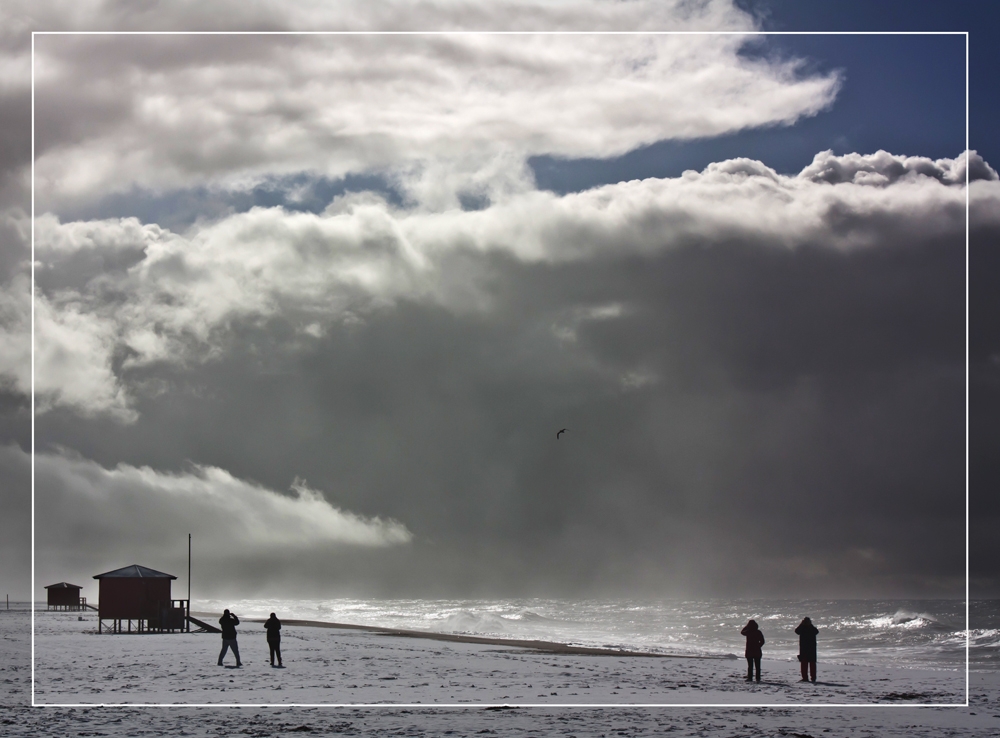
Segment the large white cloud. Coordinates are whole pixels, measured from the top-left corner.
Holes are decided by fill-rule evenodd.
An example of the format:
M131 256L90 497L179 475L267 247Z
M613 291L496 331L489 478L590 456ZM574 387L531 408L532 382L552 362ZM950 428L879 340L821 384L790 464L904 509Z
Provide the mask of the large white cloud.
M335 555L339 547L382 548L410 543L412 535L405 525L394 520L361 516L334 506L302 480L295 479L289 494L283 494L210 466L195 466L186 471L171 473L123 464L107 469L91 461L56 453L38 453L35 458L36 490L36 552L40 577L68 578L68 568L78 572L141 563L156 567L156 559L176 559L190 532L198 542L199 557L218 563L267 562L269 570L293 569L302 553ZM29 456L15 447L0 449L3 467L30 464Z
M677 0L613 2L567 0L483 3L472 0L395 0L383 3L310 1L289 3L272 0L217 0L209 4L192 0L152 5L85 0L79 2L11 0L0 6L0 171L0 208L11 200L26 208L31 147L30 136L31 32L36 31L75 32L161 32L474 31L754 31L755 20L728 0ZM124 114L133 98L130 82L157 83L157 78L115 53L109 58L80 58L83 89L70 86L62 90L72 108L68 116L48 122L63 132L85 130L110 108ZM218 73L232 72L229 80L251 95L240 99L237 91L208 85L211 96L219 95L221 105L214 108L225 119L232 115L231 103L246 111L254 106L253 86L281 75L246 37L227 39L219 36L187 45L181 58L160 57L165 73L183 77L183 67L206 57L223 58ZM163 97L138 95L144 106L135 110L134 122L177 99L176 90ZM155 57L156 43L142 36L133 40L140 52L134 62ZM248 74L240 74L238 59L255 56L262 65ZM301 99L302 78L282 80L293 84L282 100ZM83 68L95 69L95 65L110 73L89 78ZM296 138L296 121L287 121L293 135L286 143ZM321 90L323 81L315 77L308 83ZM230 58L235 47L243 48L237 59ZM245 120L241 125L254 128L254 121ZM40 132L53 130L42 121ZM63 37L71 51L74 39ZM288 72L312 71L308 67ZM204 120L199 114L191 123Z
M496 198L531 187L525 160L532 155L610 157L662 140L715 136L753 127L792 123L831 104L840 84L838 74L806 75L795 60L753 59L742 54L751 37L719 35L472 35L392 36L42 36L36 42L35 73L37 147L36 196L44 209L91 201L134 186L159 190L210 182L242 183L260 176L312 170L334 178L352 172L381 171L394 178L416 200L434 209L453 205L462 190Z
M535 190L480 211L451 210L440 213L394 208L378 197L357 195L339 199L323 214L291 213L280 208L259 208L195 228L183 236L129 219L62 224L50 215L39 222L36 239L40 276L76 275L77 284L53 287L37 297L36 380L44 409L58 403L90 414L103 411L126 421L133 415L128 395L112 367L116 357L124 370L157 362L202 361L216 355L232 322L293 315L304 342L321 334L330 321L360 321L369 311L391 306L401 299L431 302L453 310L489 310L488 291L478 284L488 275L453 266L455 254L497 252L528 262L584 261L650 254L684 245L750 240L766 248L794 248L805 243L844 251L962 234L965 224L965 192L964 183L965 159L917 162L882 152L870 157L821 155L798 176L782 176L758 162L744 159L721 162L677 178L632 181L563 196ZM974 168L988 178L973 181L970 194L973 220L982 221L997 209L1000 194L995 172L973 154ZM113 254L131 250L136 263L81 279L80 254L97 253L105 265ZM855 170L832 183L821 172ZM875 170L908 170L892 180ZM22 390L26 382L23 372L16 377Z

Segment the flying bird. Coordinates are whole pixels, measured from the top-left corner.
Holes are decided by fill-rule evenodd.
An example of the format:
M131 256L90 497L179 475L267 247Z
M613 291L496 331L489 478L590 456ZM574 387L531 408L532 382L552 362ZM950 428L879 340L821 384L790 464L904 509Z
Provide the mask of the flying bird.
M556 435L557 440L559 439L560 435L566 431L568 429L564 428L560 430L559 430Z

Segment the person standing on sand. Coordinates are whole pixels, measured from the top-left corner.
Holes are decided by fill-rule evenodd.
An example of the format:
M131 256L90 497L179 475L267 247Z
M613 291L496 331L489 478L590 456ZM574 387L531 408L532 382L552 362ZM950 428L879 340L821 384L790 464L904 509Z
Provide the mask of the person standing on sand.
M817 638L818 630L812 623L810 617L804 617L799 626L795 628L795 633L799 635L799 653L798 658L800 662L802 682L810 681L816 683L817 657ZM807 678L807 669L811 678Z
M223 616L218 620L222 631L222 649L219 656L218 665L223 666L223 660L228 650L231 648L236 659L236 667L242 667L237 642L237 637L236 626L240 624L238 618L227 609L225 609Z
M269 619L264 623L264 627L267 631L266 637L270 653L270 663L273 668L276 655L278 660L278 666L282 667L282 662L280 650L280 634L281 624L272 611Z
M754 668L756 668L756 682L760 683L761 677L761 669L762 647L766 641L755 620L751 619L748 623L741 631L741 635L746 636L746 647L745 654L748 665L748 670L746 680L750 682L753 678Z

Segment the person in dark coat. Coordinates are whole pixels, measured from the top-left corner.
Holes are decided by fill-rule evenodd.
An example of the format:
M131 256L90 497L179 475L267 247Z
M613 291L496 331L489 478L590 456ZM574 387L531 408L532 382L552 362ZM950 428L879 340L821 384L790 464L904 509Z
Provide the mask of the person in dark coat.
M755 620L751 619L748 623L741 631L741 635L746 636L746 645L745 654L748 664L747 681L753 680L754 670L756 668L756 681L759 683L761 679L761 669L762 647L766 641Z
M801 670L801 681L807 681L816 682L817 658L817 638L818 630L812 623L809 617L805 617L794 632L799 635L799 658ZM807 668L809 673L807 678Z
M223 667L223 660L227 652L231 648L236 659L236 667L242 666L237 642L237 636L236 627L239 623L239 619L226 608L219 622L222 632L222 641L223 645L218 660L218 665Z
M278 660L278 666L282 667L282 662L280 650L280 634L281 624L272 611L269 619L263 624L267 632L266 639L269 647L270 655L270 661L272 668L275 664L274 662L276 655Z

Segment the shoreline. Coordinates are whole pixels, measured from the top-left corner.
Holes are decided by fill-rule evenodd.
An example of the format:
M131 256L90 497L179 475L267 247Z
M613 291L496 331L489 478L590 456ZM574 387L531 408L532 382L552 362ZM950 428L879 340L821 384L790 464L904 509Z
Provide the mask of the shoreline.
M281 625L364 631L382 635L443 641L528 649L535 651L571 655L624 656L630 657L719 660L732 661L735 657L725 656L670 654L597 647L577 646L551 641L516 639L414 630L376 626L339 623L324 621L293 619L283 619ZM192 612L192 616L218 619L222 613ZM246 618L242 622L264 623L266 619L260 618Z
M747 684L744 665L734 658L650 658L648 653L538 641L431 632L305 619L288 619L282 641L283 669L271 666L260 617L245 617L241 631L242 667L237 669L233 658L219 667L219 634L129 638L118 635L96 636L93 617L80 620L74 613L46 612L36 619L34 641L26 612L4 622L21 636L1 644L22 643L26 665L34 648L33 671L19 669L21 693L46 706L159 705L401 707L517 705L539 707L733 706L766 707L884 705L961 706L966 697L964 675L927 669L888 669L883 665L824 664L818 682L801 684L798 665L782 661L764 666L762 682ZM973 675L974 695L995 693L999 673ZM984 715L996 712L978 703Z

